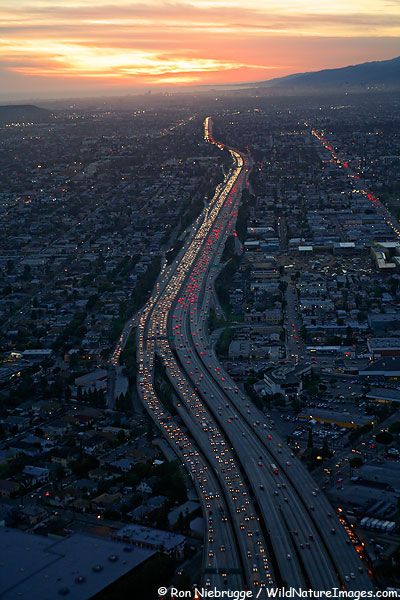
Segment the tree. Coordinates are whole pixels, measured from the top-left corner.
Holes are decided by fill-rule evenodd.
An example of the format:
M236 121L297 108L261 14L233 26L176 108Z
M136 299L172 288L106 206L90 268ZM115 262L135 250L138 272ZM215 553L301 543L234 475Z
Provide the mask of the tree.
M272 399L275 406L284 408L286 405L285 397L280 393L275 393L274 395L273 393Z
M90 471L95 469L99 467L99 462L97 458L93 456L87 456L80 460L74 461L71 466L73 473L78 477L82 477L86 475Z
M6 264L7 274L10 274L12 271L14 267L14 261L12 259L8 259Z
M25 265L23 271L22 275L22 279L25 281L28 281L31 277L31 269L30 265Z
M103 518L109 520L119 521L121 518L121 514L118 510L111 508L106 510L105 510L103 514Z
M293 411L297 413L301 410L302 404L298 396L291 398L291 406Z
M227 239L225 245L221 259L221 262L225 262L234 256L235 252L235 238L233 235L229 235Z
M142 463L136 463L133 467L132 469L133 473L141 478L143 478L147 477L150 473L151 469L151 465L149 463L145 463L141 462Z
M156 526L160 528L164 529L168 528L169 524L168 517L169 510L168 505L167 503L164 503L162 507L158 510L156 520Z
M302 341L307 341L307 330L305 326L303 324L300 328L299 332L301 337L304 340Z
M388 427L388 431L393 434L400 434L400 421L397 421L393 423Z
M313 433L311 427L308 431L307 446L308 449L312 449L313 447Z
M154 432L152 424L149 422L146 427L146 440L150 442L154 437Z
M221 333L216 345L216 350L217 354L227 356L228 354L230 344L233 338L233 333L231 327L226 327Z
M322 458L327 458L331 456L331 451L329 447L328 439L326 437L323 442L323 445L321 451L321 455L324 457Z
M116 402L116 410L123 412L128 412L132 410L132 404L130 395L129 390L126 394L122 394L122 393L117 397Z
M280 281L279 284L279 289L283 295L285 293L288 286L287 282L285 281Z
M361 457L357 456L355 456L350 459L349 463L352 468L359 468L363 465L363 461Z
M180 511L178 517L176 525L176 529L179 531L184 531L185 519L182 511Z
M382 431L377 434L375 439L378 443L386 445L391 443L393 440L393 436L390 432L386 431Z
M61 465L58 465L55 471L56 477L57 479L61 479L65 478L66 474L65 468Z

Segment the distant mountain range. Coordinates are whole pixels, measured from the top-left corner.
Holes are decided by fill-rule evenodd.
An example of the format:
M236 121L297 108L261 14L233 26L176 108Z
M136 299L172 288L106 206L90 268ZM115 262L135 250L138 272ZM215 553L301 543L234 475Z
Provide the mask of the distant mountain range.
M389 60L369 62L339 68L293 74L283 77L249 83L216 85L187 88L186 92L190 93L196 90L224 90L241 94L246 94L248 90L255 90L262 95L290 95L326 92L363 91L370 89L381 90L400 90L400 56ZM0 125L15 122L47 123L52 117L52 111L30 104L0 105ZM158 98L162 91L151 96L146 93L146 103L152 98ZM137 94L144 97L143 91ZM126 100L127 96L122 96Z
M389 60L369 62L340 68L328 69L312 72L299 73L279 78L253 83L250 87L271 88L309 88L313 89L318 88L363 88L374 86L388 88L400 87L400 56Z
M51 113L47 110L33 105L5 105L0 107L0 124L17 123L26 123L31 122L36 123L49 121Z

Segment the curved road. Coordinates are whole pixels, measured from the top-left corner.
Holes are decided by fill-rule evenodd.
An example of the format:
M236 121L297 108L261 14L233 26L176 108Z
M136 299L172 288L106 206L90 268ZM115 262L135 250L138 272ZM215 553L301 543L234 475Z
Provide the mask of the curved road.
M236 576L237 565L242 565L242 577L251 587L281 585L324 590L336 587L349 590L371 590L372 586L365 569L328 502L304 467L291 453L275 433L270 433L268 420L247 399L223 370L210 346L206 330L206 323L213 291L213 281L227 237L233 232L242 190L250 168L249 159L234 149L226 148L231 154L234 164L210 203L193 225L192 232L177 259L163 273L139 323L139 392L149 412L173 445L177 434L191 451L180 456L195 478L199 477L203 485L199 487L209 526L205 559L207 572L220 576L221 567L224 571L221 584L232 586L231 577ZM159 355L179 400L177 408L180 419L179 424L169 415L167 419L153 389L154 354ZM220 529L222 523L234 550L230 555L235 566L226 573L226 549ZM224 145L212 138L211 119L205 120L205 139L223 149ZM224 503L216 523L214 508L210 509L210 497ZM195 451L196 469L188 458Z

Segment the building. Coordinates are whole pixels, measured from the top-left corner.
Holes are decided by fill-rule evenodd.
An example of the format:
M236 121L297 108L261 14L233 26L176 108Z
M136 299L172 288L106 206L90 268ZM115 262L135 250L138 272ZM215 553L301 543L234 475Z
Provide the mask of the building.
M171 527L174 527L179 521L181 515L185 517L190 517L197 511L199 511L200 507L199 503L194 501L188 500L179 506L172 508L168 514L168 522Z
M134 465L136 461L132 458L122 458L114 461L110 463L110 467L111 467L117 471L124 473L127 473L131 470Z
M397 380L400 378L400 357L386 357L377 360L365 368L359 371L359 375L363 377L369 377L374 378L376 377Z
M45 349L27 349L22 352L22 356L24 359L28 359L41 360L48 359L52 357L54 353L52 349L47 349L43 348Z
M318 346L306 346L308 352L317 354L326 355L342 355L349 356L354 355L354 349L349 346L335 346L322 345Z
M377 484L391 491L400 492L400 463L391 461L385 464L373 463L364 465L357 470L357 478L372 485L376 485Z
M49 469L30 465L26 465L23 470L23 475L29 480L32 485L35 485L39 483L46 483L49 479Z
M20 488L20 484L18 482L9 480L0 480L0 497L5 498L9 498L17 494Z
M107 588L153 556L156 552L150 548L129 548L129 553L125 550L124 545L118 542L76 533L68 537L56 541L47 537L22 532L14 529L0 528L0 545L2 549L2 558L0 564L0 597L4 600L14 600L18 598L28 598L32 600L52 600L66 596L70 600L80 600L91 597Z
M315 408L309 408L311 409L304 410L299 414L298 418L305 421L314 421L323 424L335 425L343 428L356 429L370 423L373 424L373 417L346 412L338 412Z
M386 356L400 356L400 337L381 337L379 338L372 338L367 341L369 351L374 359L379 358Z
M96 370L76 378L74 383L76 387L81 389L82 392L99 391L103 391L107 390L108 375L108 371L105 369L96 369Z
M396 403L400 403L400 390L396 389L391 389L376 387L377 388L372 388L370 392L366 396L367 400L381 404L386 404L394 402Z
M371 247L371 252L372 256L375 261L378 268L381 269L397 269L400 265L400 243L396 241L390 241L386 242L378 242Z
M299 395L303 388L303 378L307 375L311 373L311 364L300 364L295 366L291 364L283 364L281 365L273 365L266 370L264 374L264 388L267 395L281 394L289 400Z
M129 512L128 515L132 520L137 521L141 521L147 518L151 517L152 514L160 510L165 504L168 499L164 496L160 495L158 496L154 496L141 505Z
M254 343L249 340L231 340L228 351L228 355L231 360L246 360L255 358L255 348Z
M388 333L390 334L394 331L400 330L400 311L396 312L388 313L373 313L369 314L368 319L368 323L373 332L378 335L384 333Z
M104 493L93 499L92 499L91 503L94 510L101 512L112 509L119 505L120 500L121 502L122 494L118 492L114 494Z
M186 538L182 535L162 530L146 527L139 525L131 524L118 531L113 534L114 539L143 548L148 548L155 551L159 551L172 556L182 556L186 542Z

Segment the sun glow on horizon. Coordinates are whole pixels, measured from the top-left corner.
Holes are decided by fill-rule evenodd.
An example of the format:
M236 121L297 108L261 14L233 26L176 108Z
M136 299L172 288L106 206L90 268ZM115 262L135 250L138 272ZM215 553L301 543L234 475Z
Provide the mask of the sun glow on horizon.
M97 81L112 85L116 83L141 85L211 83L230 83L270 78L302 70L314 70L394 56L400 30L400 4L394 0L336 0L333 6L314 0L288 0L284 3L268 0L249 0L244 4L238 0L195 0L173 3L156 0L144 2L116 0L111 7L109 0L73 0L20 0L16 5L9 0L3 0L0 9L2 25L0 45L0 76L17 88L36 83L66 80L66 87L73 78L79 84Z

